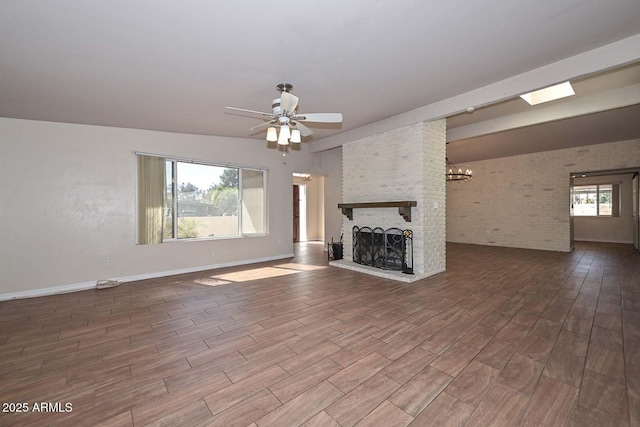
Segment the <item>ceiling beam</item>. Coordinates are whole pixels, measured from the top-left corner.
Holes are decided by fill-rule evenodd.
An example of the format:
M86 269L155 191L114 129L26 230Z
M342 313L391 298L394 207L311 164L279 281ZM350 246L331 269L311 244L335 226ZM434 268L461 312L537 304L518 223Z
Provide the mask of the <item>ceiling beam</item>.
M358 128L316 141L310 147L310 152L319 152L338 147L345 143L390 130L411 125L418 122L434 120L460 113L471 107L478 108L518 96L525 93L565 81L608 70L635 62L640 59L640 34L564 59L460 95L440 101Z
M517 113L493 119L471 124L447 129L447 142L462 140L498 132L585 115L640 104L640 83L600 93L562 101L557 103L551 103L545 106L539 107L534 110Z

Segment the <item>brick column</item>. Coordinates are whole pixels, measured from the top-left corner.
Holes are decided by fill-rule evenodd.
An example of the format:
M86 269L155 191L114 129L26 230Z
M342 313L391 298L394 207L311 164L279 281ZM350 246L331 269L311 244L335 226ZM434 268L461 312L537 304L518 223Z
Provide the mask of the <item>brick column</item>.
M354 225L373 227L411 229L414 234L414 271L419 274L431 275L445 270L445 236L446 232L445 215L445 179L446 121L442 119L434 122L420 123L367 137L344 145L343 150L343 202L365 202L411 200L417 201L417 206L412 211L412 222L406 222L398 213L397 208L371 209L353 209L353 221L343 218L345 260L352 260L352 229Z

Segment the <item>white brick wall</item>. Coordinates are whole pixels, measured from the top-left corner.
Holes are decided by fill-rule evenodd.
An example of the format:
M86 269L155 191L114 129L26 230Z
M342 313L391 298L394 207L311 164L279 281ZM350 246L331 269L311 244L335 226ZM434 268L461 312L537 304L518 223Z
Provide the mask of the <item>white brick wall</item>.
M432 275L446 270L446 182L445 178L446 162L446 119L424 123L424 135L425 145L423 179L424 193L424 209L423 232L425 237L422 241L424 245L423 251L425 262L425 273Z
M352 260L352 229L354 225L388 228L395 227L412 230L414 234L414 272L422 274L434 274L445 270L445 209L444 178L446 126L445 119L429 123L420 123L375 135L343 145L343 199L344 203L409 200L417 200L417 207L412 208L412 222L406 222L398 213L398 208L372 209L353 209L353 222L343 217L345 259ZM438 202L438 209L433 208L433 202Z
M463 243L560 251L570 251L569 197L571 172L594 171L640 167L640 140L631 140L487 160L459 165L464 168L468 167L474 171L471 182L447 182L447 208L446 223L447 241Z

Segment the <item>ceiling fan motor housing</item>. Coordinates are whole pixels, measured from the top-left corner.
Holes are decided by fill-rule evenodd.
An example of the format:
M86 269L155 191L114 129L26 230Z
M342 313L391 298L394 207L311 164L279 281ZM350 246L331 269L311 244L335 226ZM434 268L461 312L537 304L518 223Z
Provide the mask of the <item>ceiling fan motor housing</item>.
M277 98L272 101L272 111L275 116L279 116L282 114L281 103L281 99L279 98Z
M293 90L293 85L288 83L281 83L277 85L276 84L276 89L280 92L289 92L292 88Z

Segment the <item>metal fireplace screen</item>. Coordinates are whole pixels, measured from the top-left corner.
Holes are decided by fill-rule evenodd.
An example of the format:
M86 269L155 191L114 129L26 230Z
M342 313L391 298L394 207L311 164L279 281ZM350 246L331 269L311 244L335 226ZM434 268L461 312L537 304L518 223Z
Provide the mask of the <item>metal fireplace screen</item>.
M402 271L407 274L413 274L413 238L411 230L404 230L397 228L392 228L385 230L379 227L374 228L353 226L353 261L359 264L370 266L386 270Z

